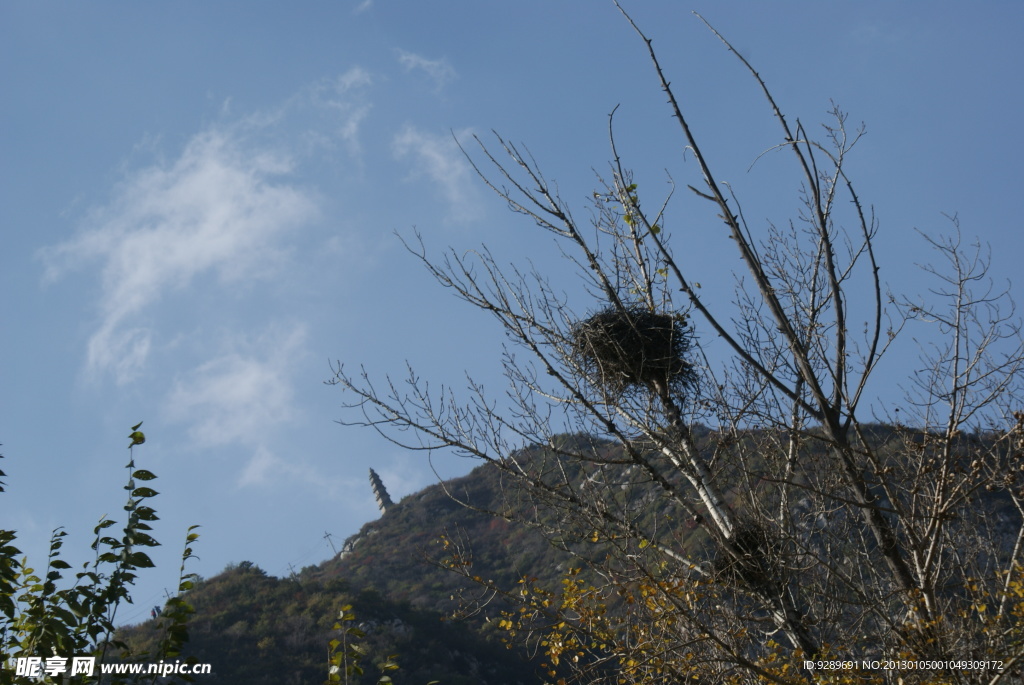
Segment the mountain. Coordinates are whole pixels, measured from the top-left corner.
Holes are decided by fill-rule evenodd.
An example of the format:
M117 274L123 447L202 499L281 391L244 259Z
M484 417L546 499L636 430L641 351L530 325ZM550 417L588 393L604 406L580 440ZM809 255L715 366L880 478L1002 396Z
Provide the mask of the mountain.
M394 600L372 590L358 589L340 576L313 578L301 574L293 578L274 578L246 561L200 583L187 597L197 611L189 625L190 640L182 657L194 656L198 662L212 664L213 674L196 677L204 682L231 684L304 685L326 681L328 642L341 634L332 629L343 606L353 605L356 616L354 623L366 634L359 642L367 649L362 665L368 676L361 682L376 682L376 664L395 654L401 669L393 675L396 682L422 685L434 679L452 685L479 683L510 685L534 682L532 665L522 656L460 624L442 621L440 613L412 608L408 602ZM160 636L159 619L125 630L121 636L135 652L151 650Z
M517 685L542 681L539 660L503 643L498 621L510 606L466 575L493 581L492 588L514 589L523 578L557 589L567 570L587 565L580 560L604 557L606 548L582 521L575 529L549 525L556 515L501 479L499 468L483 464L464 477L433 485L391 504L382 482L373 483L384 513L346 541L341 554L288 578L273 578L246 561L198 584L186 597L195 608L185 654L214 665L215 674L201 677L203 682L250 684L323 683L326 677L328 642L341 634L332 628L342 607L352 605L364 634L366 676L361 682L376 682L375 664L396 653L401 669L393 675L395 683L420 685L436 680L445 685ZM638 530L657 531L691 559L726 572L713 556L717 549L696 519L678 519L653 480L633 477L619 446L584 436L565 435L553 440L554 450L531 446L515 455L528 471L554 469L574 493L588 493L588 484L600 480L600 495L610 506L616 498L629 503ZM723 473L733 485L723 491L723 505L742 515L744 497L761 497L762 483L772 480L766 463L754 448L740 471ZM996 546L1009 551L1014 545L1019 517L1005 491L996 488L978 501ZM898 459L907 437L890 426L863 426L863 437L878 446L883 459ZM122 636L135 652L152 650L160 635L157 620L125 630ZM796 485L824 463L825 443L812 442L805 458L812 471L792 476ZM724 438L702 427L692 432L699 449L710 454ZM607 472L560 456L568 453L593 455L615 467ZM966 472L972 442L982 446L976 437L964 436L956 469ZM733 438L757 446L766 436L752 429ZM460 612L462 596L482 601L483 611ZM548 539L540 530L565 530L564 539ZM823 529L811 527L807 538L813 545ZM447 566L465 564L461 575ZM647 459L662 459L653 449ZM540 525L521 525L524 518Z
M196 611L189 624L190 639L183 655L213 665L214 674L196 677L204 682L234 684L318 684L326 679L328 642L340 633L332 630L342 606L351 605L357 617L355 622L365 633L364 682L376 682L376 663L395 653L401 669L391 675L396 683L422 685L435 679L445 685L522 685L539 682L537 663L521 651L504 645L489 618L496 616L502 603L494 602L492 616L452 621L459 607L459 592L479 592L477 585L439 565L445 555L441 536L472 541L475 572L510 588L524 575L555 578L567 568L568 556L551 546L540 533L454 502L449 493L479 508L494 509L502 507L502 490L497 470L484 464L463 477L425 488L387 507L386 513L347 540L340 555L288 578L275 578L245 561L199 583L186 596ZM161 634L158 619L125 629L121 636L135 653L154 651Z

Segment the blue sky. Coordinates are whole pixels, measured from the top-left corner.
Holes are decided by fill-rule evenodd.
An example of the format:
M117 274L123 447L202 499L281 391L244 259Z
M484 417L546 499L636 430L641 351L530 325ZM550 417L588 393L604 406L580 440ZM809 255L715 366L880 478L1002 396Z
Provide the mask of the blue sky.
M125 620L140 620L175 582L176 557L187 525L203 525L195 571L207 576L247 558L276 576L322 560L331 554L325 531L339 543L376 515L366 471L375 467L396 499L436 480L422 454L407 454L367 430L342 427L341 392L325 385L333 359L401 376L407 360L425 377L460 385L468 369L494 388L502 333L433 284L394 236L420 230L431 253L487 245L509 262L530 257L557 280L569 277L549 238L513 215L474 176L452 140L495 131L527 146L583 217L598 172L608 168L607 115L615 106L619 148L643 189L664 193L667 169L680 184L696 182L640 42L609 2L425 3L337 2L101 3L4 2L0 7L0 278L3 336L0 364L0 432L8 489L0 498L3 527L18 529L22 547L40 564L50 530L64 524L71 535L68 556L84 558L96 519L121 514L128 427L143 419L148 440L136 460L159 475L158 569L145 574ZM1014 279L1022 251L1022 141L1024 4L909 2L634 2L626 5L649 34L721 180L732 182L755 225L793 216L792 168L773 155L747 170L759 153L780 140L755 84L689 10L698 9L759 69L786 113L810 126L824 121L832 99L868 129L850 161L849 173L879 217L882 277L896 292L919 292L929 285L912 266L931 258L914 228L937 234L949 228L941 213L959 213L965 233L993 246L993 274ZM723 231L705 207L679 193L668 225L687 246L678 252L696 280L712 281L738 264ZM890 359L875 393L893 399L891 378L914 366L913 331ZM444 477L464 473L475 464L440 454L434 464Z

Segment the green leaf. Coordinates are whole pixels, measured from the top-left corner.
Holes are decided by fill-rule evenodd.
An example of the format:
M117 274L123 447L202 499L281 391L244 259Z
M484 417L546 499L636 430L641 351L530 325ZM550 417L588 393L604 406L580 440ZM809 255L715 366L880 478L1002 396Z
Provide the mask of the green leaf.
M160 543L152 537L147 534L135 531L131 538L131 544L138 546L146 546L153 547L160 546Z
M57 619L67 627L78 625L78 617L68 610L58 606L49 606L49 612L52 617Z
M128 560L131 565L138 568L151 568L156 566L149 557L143 552L136 552L128 556Z

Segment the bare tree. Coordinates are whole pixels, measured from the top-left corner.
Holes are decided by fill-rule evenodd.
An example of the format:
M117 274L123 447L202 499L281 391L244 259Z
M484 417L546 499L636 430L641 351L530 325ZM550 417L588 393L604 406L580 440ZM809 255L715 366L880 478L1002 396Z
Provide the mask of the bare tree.
M441 285L497 319L514 344L503 354L509 401L497 401L472 381L464 393L431 390L412 370L403 382L348 373L339 363L332 381L348 390L362 415L345 422L367 424L413 450L449 448L491 463L516 484L501 515L541 528L589 569L589 581L572 570L560 590L536 588L516 594L523 610L501 621L510 632L538 635L554 673L567 664L577 677L594 682L919 682L994 683L1011 680L1024 650L1024 590L1022 584L1024 414L1018 413L1024 348L1008 294L992 286L983 249L962 243L955 217L953 239L927 239L945 264L925 267L941 284L920 302L886 294L875 255L877 221L861 202L846 171L847 156L860 137L837 107L820 141L786 119L761 76L712 28L753 77L782 133L776 149L791 156L802 210L787 226L751 226L729 186L717 179L647 37L626 17L645 45L699 178L688 186L719 217L742 260L733 310L716 307L675 254L663 202L651 210L618 154L610 116L611 176L595 194L589 227L580 224L527 151L497 136L499 153L480 142L479 175L510 207L555 237L587 286L589 298L576 308L539 272L503 266L486 248L432 260L419 240L409 247ZM935 325L937 333L908 379L906 400L879 417L864 408L869 382L885 353L911 322Z

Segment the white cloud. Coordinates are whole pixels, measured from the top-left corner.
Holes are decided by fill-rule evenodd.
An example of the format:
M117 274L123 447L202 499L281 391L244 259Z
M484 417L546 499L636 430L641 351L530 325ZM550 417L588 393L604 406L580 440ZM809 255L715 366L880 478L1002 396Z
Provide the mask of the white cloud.
M288 463L271 452L265 446L259 446L244 469L239 480L239 485L243 487L247 486L265 484L279 478L281 471L288 469Z
M457 77L456 71L446 59L431 60L410 52L398 50L398 61L409 71L416 69L422 70L434 81L437 91Z
M240 475L238 482L239 487L261 486L280 482L287 477L298 477L303 480L308 480L309 470L300 465L285 460L273 453L265 446L259 445Z
M309 91L309 98L314 107L327 109L337 121L332 123L333 133L347 145L349 153L356 158L360 157L362 150L359 137L360 128L371 110L371 105L360 92L374 83L372 77L364 68L356 66L335 78L326 80L314 85Z
M319 496L335 501L354 491L358 491L363 485L367 494L371 491L368 482L364 485L360 480L342 476L333 471L329 475L317 469L307 461L300 457L283 458L261 444L256 449L241 473L237 482L239 487L279 487L285 481L297 483Z
M371 8L373 4L373 0L362 0L353 10L353 14L360 14L366 11Z
M413 158L413 176L425 175L436 184L449 206L449 215L451 219L462 222L476 219L481 213L479 197L475 188L472 170L452 136L438 136L423 132L407 124L393 139L392 148L396 157L400 159Z
M200 447L211 448L234 444L262 445L276 427L294 418L293 402L294 394L290 378L294 361L298 357L306 336L305 327L298 327L290 331L272 330L251 341L240 337L230 342L230 350L206 362L175 382L166 401L168 420L190 424L188 434Z
M272 149L284 147L300 163L327 156L334 157L338 141L344 144L348 157L347 161L361 162L362 146L360 135L362 126L373 108L367 93L374 80L370 72L360 66L353 66L343 73L318 80L301 88L276 106L252 112L240 118L233 128L241 135Z
M341 75L335 81L335 88L338 93L345 93L360 87L368 86L372 84L372 79L369 73L361 67L357 66L351 68Z
M43 252L48 280L95 259L103 262L99 326L88 342L87 369L94 373L112 372L119 383L130 381L143 368L151 346L151 333L147 325L147 309L166 293L187 288L196 276L212 271L225 282L264 276L282 254L278 244L282 235L317 216L317 204L311 194L281 180L294 169L289 157L247 144L231 130L213 129L194 136L176 161L138 170L117 187L111 204L92 213L87 228L76 237Z

